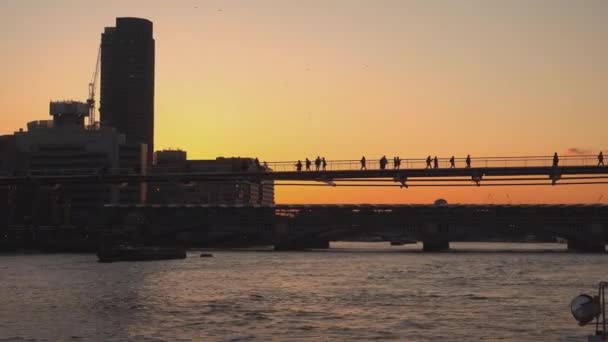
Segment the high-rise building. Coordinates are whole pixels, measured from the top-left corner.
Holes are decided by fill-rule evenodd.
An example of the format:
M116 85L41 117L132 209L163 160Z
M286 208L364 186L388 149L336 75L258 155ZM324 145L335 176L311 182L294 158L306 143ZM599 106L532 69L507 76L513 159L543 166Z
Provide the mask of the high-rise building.
M151 166L153 153L154 127L154 98L155 42L153 38L153 25L150 20L138 18L116 18L116 27L106 27L101 39L101 76L100 121L102 126L111 126L116 128L119 133L125 134L128 142L147 144L147 164Z

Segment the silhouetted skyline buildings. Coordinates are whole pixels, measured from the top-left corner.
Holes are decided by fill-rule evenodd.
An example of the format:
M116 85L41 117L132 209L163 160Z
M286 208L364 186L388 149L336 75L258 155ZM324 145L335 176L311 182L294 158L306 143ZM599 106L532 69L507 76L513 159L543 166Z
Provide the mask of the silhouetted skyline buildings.
M100 118L101 125L115 127L119 133L125 134L128 141L147 144L147 165L152 165L152 160L154 148L154 89L155 67L155 42L153 38L153 23L145 18L116 18L116 27L106 27L101 37L101 53Z

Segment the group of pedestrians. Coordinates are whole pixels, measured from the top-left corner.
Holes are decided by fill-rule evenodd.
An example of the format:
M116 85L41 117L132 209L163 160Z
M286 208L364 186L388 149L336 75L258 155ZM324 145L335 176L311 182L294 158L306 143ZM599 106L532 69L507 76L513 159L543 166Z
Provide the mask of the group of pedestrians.
M314 161L315 167L315 171L320 171L321 167L323 171L326 171L327 163L326 159L323 157L317 156L317 157ZM305 165L306 171L311 171L312 162L309 158L305 158ZM295 165L297 171L302 171L303 164L302 163L299 159Z
M438 169L439 167L439 160L437 156L431 159L431 155L428 155L426 159L426 169ZM452 155L450 159L449 158L450 168L456 168L456 161L455 156ZM465 160L465 167L470 169L471 165L471 158L468 154Z
M381 170L385 170L387 165L388 165L388 160L384 154L379 160L379 165ZM366 164L366 160L365 156L362 156L361 161L360 159L361 166L360 170L367 170ZM394 163L396 160L397 159L394 159ZM399 157L394 157L397 158Z
M389 162L388 161L387 157L385 155L379 159L379 165L381 170L385 170L387 167ZM394 158L393 156L393 168L396 169L400 169L401 165L401 160L399 156L395 156ZM360 170L367 170L366 161L366 159L364 155L360 160Z
M439 168L439 160L436 155L433 159L430 155L426 158L426 169L435 169ZM385 155L379 159L379 166L381 170L385 170L388 165L388 161ZM401 165L401 160L399 156L395 156L393 159L393 169L400 169ZM366 159L364 155L360 160L360 170L367 170ZM471 168L471 158L468 154L465 160L466 168ZM450 168L456 168L455 159L453 155L449 160L450 164Z
M401 165L401 160L399 156L395 156L394 158L393 156L393 169L400 169ZM382 170L386 169L386 168L388 164L388 161L385 155L380 160L380 167Z
M439 160L437 156L433 158L429 155L426 159L426 169L439 169ZM379 165L381 170L385 170L388 164L388 161L385 155L379 159ZM402 161L398 155L393 158L393 169L400 169ZM364 155L360 160L360 170L367 170L366 159ZM471 168L471 158L468 154L465 160L466 168ZM456 168L455 159L453 155L449 160L450 164L450 168Z
M426 169L439 169L439 158L436 156L432 157L429 154L426 159ZM315 167L315 171L326 171L327 163L325 157L316 156L318 157L314 161ZM306 158L304 165L299 159L295 165L297 171L301 171L304 166L306 171L313 171L311 169L313 161ZM390 162L384 154L379 160L379 166L380 170L385 170ZM400 169L402 161L398 155L393 158L393 169ZM598 161L598 166L605 166L604 161L604 156L602 151L600 151L597 157ZM360 160L360 170L367 170L367 161L364 155ZM553 156L553 167L559 167L559 157L556 151ZM469 153L465 159L465 168L471 168L471 157ZM450 168L456 168L456 160L453 154L449 160ZM259 168L259 162L256 157L256 164Z

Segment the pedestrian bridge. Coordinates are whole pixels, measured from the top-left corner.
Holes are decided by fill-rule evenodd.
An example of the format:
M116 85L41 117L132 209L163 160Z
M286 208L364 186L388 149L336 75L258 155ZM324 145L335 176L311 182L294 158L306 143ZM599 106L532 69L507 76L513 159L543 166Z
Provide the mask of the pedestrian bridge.
M246 181L255 182L272 181L281 186L331 186L420 187L455 186L528 186L551 185L595 185L608 184L608 168L599 164L598 156L561 156L556 164L552 156L492 157L471 158L470 168L465 162L465 158L455 158L453 167L449 158L439 158L428 167L426 159L401 159L397 168L390 157L386 166L380 167L379 160L366 160L366 169L361 169L361 163L357 160L328 160L326 165L317 167L312 159L310 169L297 170L296 161L263 162L258 165L248 165L241 169L228 172L210 172L204 169L190 168L162 168L158 167L141 171L130 169L82 169L60 170L31 170L8 175L0 176L0 184L5 186L25 184L40 185L56 185L74 183L102 183L107 184L154 183L170 182L188 184L195 182L223 182Z

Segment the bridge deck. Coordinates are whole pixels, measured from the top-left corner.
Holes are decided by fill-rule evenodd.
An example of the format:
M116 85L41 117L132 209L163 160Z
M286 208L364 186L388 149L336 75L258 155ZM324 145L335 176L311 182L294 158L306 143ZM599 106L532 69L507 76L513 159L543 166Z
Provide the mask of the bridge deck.
M112 184L149 182L153 183L183 181L208 182L215 182L241 180L254 181L310 181L325 182L358 180L362 179L371 180L377 180L381 179L397 181L409 181L438 178L442 178L478 180L491 179L490 177L515 177L536 176L538 180L564 179L569 176L586 175L594 175L593 179L608 179L608 168L593 166L568 166L558 167L536 166L534 167L487 167L440 169L401 169L379 170L340 170L318 171L284 171L262 172L170 172L143 174L129 173L125 174L99 173L77 174L32 174L0 177L0 185L33 184L102 183Z
M330 160L325 166L316 164L312 161L308 172L305 162L296 162L292 161L263 163L259 166L252 165L242 165L243 169L226 172L213 172L203 167L156 167L140 172L130 168L101 169L97 168L85 169L59 169L17 171L15 174L0 176L0 185L34 184L45 185L76 183L100 183L111 184L134 183L189 182L278 181L277 185L285 185L295 181L326 183L331 185L344 184L369 186L371 181L387 181L400 183L387 186L407 186L414 182L472 182L476 185L490 185L487 180L514 185L577 184L608 184L608 167L600 166L599 156L561 156L556 167L552 156L500 157L473 158L469 168L463 158L456 158L453 167L449 159L442 158L430 163L424 159L402 159L398 166L391 159L381 168L378 160L367 160L366 165L367 169L361 170L361 162L357 160ZM299 163L304 163L302 172L296 170ZM534 184L520 184L523 182L538 182ZM427 184L431 186L443 186L444 184ZM502 179L497 177L511 177Z
M476 210L497 209L537 209L541 210L546 209L575 209L579 208L592 209L600 209L604 210L608 209L608 204L504 204L450 204L440 205L418 204L288 204L266 205L225 205L203 204L191 204L186 203L182 204L106 204L103 208L119 208L123 209L146 208L198 208L221 209L250 209L264 208L281 210L331 209L343 209L347 210L368 209L434 209L438 210L453 209L472 209Z

